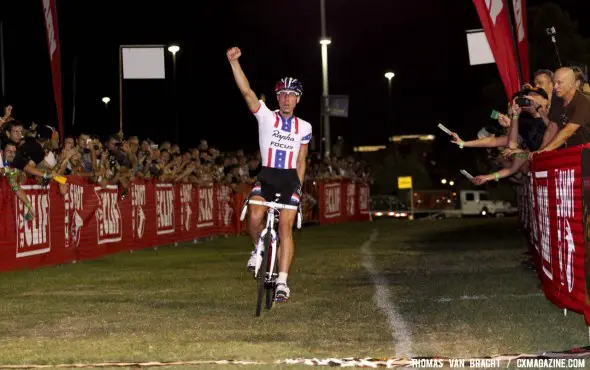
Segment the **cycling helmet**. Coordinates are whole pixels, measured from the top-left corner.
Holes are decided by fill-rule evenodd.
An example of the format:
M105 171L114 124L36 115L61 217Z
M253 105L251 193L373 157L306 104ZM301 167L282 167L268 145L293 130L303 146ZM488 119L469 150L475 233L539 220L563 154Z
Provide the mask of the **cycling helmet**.
M285 77L276 83L275 88L275 93L279 94L282 91L293 91L298 95L302 95L303 91L302 85L300 81L297 79L289 77Z

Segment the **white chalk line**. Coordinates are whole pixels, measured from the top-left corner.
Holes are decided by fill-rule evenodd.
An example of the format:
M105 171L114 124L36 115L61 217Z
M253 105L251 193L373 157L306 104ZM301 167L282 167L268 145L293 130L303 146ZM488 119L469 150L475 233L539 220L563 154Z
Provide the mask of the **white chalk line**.
M396 306L392 303L391 294L388 287L390 285L388 280L384 275L380 273L376 267L374 256L371 249L372 243L376 241L378 236L378 232L375 228L371 234L369 239L360 247L363 254L363 265L370 275L375 287L375 292L373 296L373 300L376 304L386 316L390 326L391 334L395 344L395 350L397 354L411 357L411 345L410 332L406 323L403 319Z
M482 300L505 299L524 299L544 297L544 293L529 293L527 294L497 294L487 295L483 294L479 295L464 295L457 297L452 297L426 298L404 299L397 300L397 302L402 303L412 303L428 301L441 303L461 301L478 301Z

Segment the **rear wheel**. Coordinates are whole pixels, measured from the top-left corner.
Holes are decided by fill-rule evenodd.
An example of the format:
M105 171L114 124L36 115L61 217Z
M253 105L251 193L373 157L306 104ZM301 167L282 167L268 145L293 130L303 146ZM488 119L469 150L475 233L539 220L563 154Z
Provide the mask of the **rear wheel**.
M271 235L269 231L264 238L264 254L258 273L257 277L258 287L258 291L256 309L256 316L260 316L262 309L262 302L265 295L266 279L266 273L268 269L268 256L271 252L270 251L270 247Z

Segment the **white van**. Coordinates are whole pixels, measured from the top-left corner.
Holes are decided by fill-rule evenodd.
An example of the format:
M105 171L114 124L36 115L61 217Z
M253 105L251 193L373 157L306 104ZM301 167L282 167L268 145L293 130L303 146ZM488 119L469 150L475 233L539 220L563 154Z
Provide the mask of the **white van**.
M461 209L446 211L444 212L446 217L451 217L474 216L479 215L483 216L492 215L500 216L510 214L514 214L517 212L517 208L512 206L510 202L502 201L496 201L490 200L487 192L482 190L462 190L460 193L459 205Z

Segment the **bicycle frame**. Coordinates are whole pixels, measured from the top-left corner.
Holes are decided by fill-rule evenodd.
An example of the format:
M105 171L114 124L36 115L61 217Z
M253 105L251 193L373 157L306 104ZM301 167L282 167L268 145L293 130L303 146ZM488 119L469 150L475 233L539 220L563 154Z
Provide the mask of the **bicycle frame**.
M301 229L302 219L301 206L288 205L277 203L280 193L275 202L268 202L264 201L250 200L248 196L243 205L240 218L240 222L244 220L248 206L251 204L264 206L268 208L267 210L266 225L262 231L259 240L262 240L270 231L271 237L271 250L268 256L272 256L265 278L266 282L272 282L275 267L275 258L277 251L277 241L279 236L275 227L275 221L278 215L280 215L280 209L289 209L297 211L297 228ZM262 262L265 245L259 242L260 247L257 250L256 262L254 275L257 276Z

